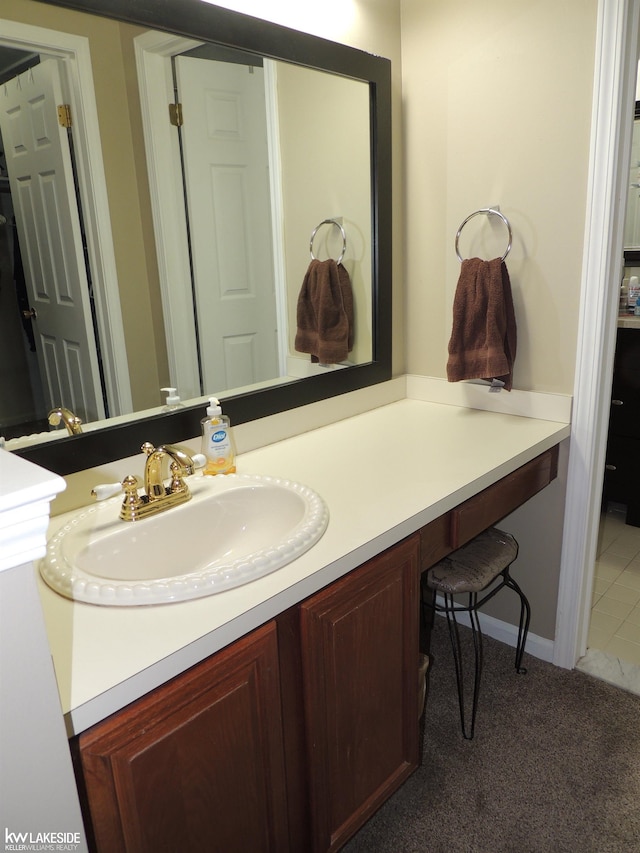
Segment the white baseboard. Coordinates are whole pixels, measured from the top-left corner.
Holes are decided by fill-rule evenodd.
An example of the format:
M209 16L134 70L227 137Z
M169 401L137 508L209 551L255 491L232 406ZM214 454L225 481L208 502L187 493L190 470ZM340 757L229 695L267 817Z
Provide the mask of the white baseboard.
M515 648L517 641L518 627L481 612L479 614L481 629L483 634ZM544 661L553 662L553 656L554 642L529 632L525 649L525 653ZM469 614L463 612L456 615L458 622L462 625L470 626ZM438 604L444 603L438 596ZM445 618L443 613L437 614Z

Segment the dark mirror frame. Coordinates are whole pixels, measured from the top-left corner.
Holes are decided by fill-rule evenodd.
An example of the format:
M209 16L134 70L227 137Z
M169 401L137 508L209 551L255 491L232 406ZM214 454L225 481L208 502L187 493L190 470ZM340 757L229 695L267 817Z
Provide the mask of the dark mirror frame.
M386 381L392 374L391 155L391 61L347 46L195 0L76 0L39 0L45 3L112 18L154 29L237 48L241 50L366 82L370 92L372 195L372 304L373 358L371 362L265 389L222 398L225 412L234 424L240 424ZM64 475L136 454L144 440L156 444L187 439L198 435L206 407L202 404L172 413L153 416L23 448L17 454L53 472Z

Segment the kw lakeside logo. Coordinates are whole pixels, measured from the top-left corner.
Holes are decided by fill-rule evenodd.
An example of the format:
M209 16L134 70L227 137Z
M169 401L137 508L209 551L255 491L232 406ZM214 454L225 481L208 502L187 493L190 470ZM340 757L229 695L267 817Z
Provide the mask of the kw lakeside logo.
M5 827L4 842L4 851L40 851L51 850L58 851L75 850L81 845L81 832L50 831L40 832L13 832Z

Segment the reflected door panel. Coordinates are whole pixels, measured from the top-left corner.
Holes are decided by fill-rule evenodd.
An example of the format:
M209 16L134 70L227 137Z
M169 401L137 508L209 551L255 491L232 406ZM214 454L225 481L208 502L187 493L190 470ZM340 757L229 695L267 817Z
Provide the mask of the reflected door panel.
M203 385L206 393L247 385L278 377L276 318L264 81L262 68L182 56L176 58L177 79L184 118L182 133L186 187Z
M30 307L36 312L32 319L37 352L47 405L51 407L63 405L69 407L85 422L105 417L95 341L92 327L88 286L69 148L65 131L58 123L58 106L63 100L57 61L47 60L2 86L0 125L5 148L20 246Z

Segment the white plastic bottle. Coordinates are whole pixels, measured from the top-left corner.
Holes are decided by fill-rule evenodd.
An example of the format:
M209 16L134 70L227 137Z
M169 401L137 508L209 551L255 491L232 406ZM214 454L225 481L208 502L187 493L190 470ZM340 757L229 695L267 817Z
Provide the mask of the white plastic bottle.
M201 421L202 431L202 452L207 458L204 470L204 475L230 474L236 472L236 451L228 417L222 413L221 407L217 398L210 397L206 417Z
M621 286L620 295L619 314L626 314L628 311L628 294L629 278L624 276Z
M177 393L177 388L168 387L160 389L167 394L165 405L161 408L163 412L168 412L183 408L184 408Z
M632 275L629 280L628 297L628 313L634 314L635 305L637 300L640 295L640 285L638 276Z

